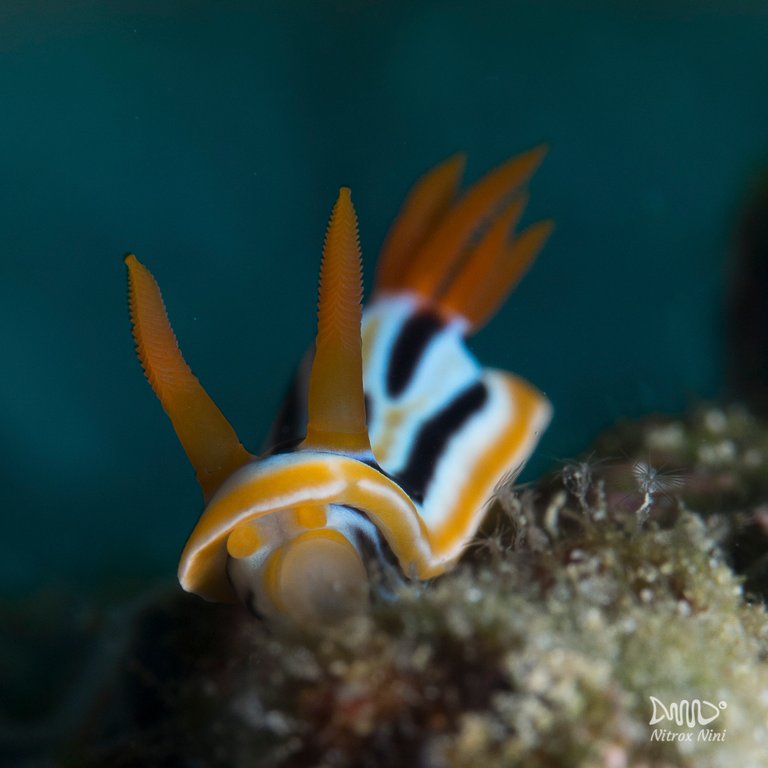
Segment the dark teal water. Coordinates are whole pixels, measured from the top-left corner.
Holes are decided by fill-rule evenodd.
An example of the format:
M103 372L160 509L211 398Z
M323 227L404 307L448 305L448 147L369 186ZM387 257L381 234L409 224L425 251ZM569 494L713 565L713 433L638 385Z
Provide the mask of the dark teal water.
M734 222L747 188L768 161L768 10L764 3L598 2L527 0L496 2L163 2L6 2L0 8L0 344L2 352L0 443L3 535L0 539L0 592L14 596L51 582L94 590L117 580L172 575L181 546L202 505L191 470L134 357L127 316L123 253L133 249L157 275L186 358L250 447L258 447L295 361L314 334L315 283L325 223L339 185L352 186L369 278L383 236L411 181L426 168L460 148L469 152L469 180L510 155L546 140L552 151L533 183L529 218L554 217L559 227L536 266L474 346L484 363L520 372L548 393L555 406L555 418L528 476L581 449L599 429L617 419L655 410L676 411L692 399L716 396L722 388L724 278Z

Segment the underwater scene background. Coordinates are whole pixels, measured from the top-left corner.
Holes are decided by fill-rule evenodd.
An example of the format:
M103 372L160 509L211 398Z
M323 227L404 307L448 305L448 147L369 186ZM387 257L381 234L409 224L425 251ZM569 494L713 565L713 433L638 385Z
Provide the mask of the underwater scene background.
M528 219L554 218L557 229L532 270L472 346L483 364L517 372L544 390L555 406L554 419L524 477L530 478L583 449L597 432L619 419L655 411L671 412L725 392L727 355L725 300L736 232L746 201L768 164L768 6L755 2L360 2L80 2L4 2L0 8L0 169L2 401L0 440L4 535L0 539L0 593L12 600L52 586L94 593L173 576L180 547L202 508L199 491L177 439L141 374L129 332L123 254L133 250L156 274L187 361L251 449L258 450L296 361L314 334L316 280L325 223L339 185L350 185L358 213L368 286L379 247L410 183L427 168L460 149L468 152L468 182L515 153L545 141L551 152L532 183Z
M290 1L6 0L0 3L0 475L3 491L0 545L0 764L18 766L251 766L358 765L499 766L762 766L767 749L768 427L768 211L768 3L743 0ZM185 358L249 449L258 453L296 363L314 337L318 273L325 225L340 186L349 185L359 218L366 287L370 289L379 248L408 188L425 170L459 150L468 153L465 187L508 158L544 142L550 152L532 180L525 223L552 218L557 228L535 264L491 323L469 342L482 365L514 371L543 391L554 405L554 418L521 478L532 486L501 490L488 524L457 570L427 587L417 583L321 637L280 636L245 614L182 594L174 579L179 553L202 508L198 485L170 424L141 373L130 332L124 254L132 250L156 275ZM667 704L697 697L725 703L713 744L662 743L651 733L649 696Z

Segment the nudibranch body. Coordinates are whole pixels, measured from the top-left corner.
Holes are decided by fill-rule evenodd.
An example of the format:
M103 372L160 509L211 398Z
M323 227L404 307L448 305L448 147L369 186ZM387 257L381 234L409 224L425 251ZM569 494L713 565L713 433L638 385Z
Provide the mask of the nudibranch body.
M539 222L512 236L526 201L522 189L544 155L537 149L514 158L487 175L457 199L464 157L454 156L425 175L412 189L382 248L372 302L361 311L361 267L356 218L348 188L341 189L328 226L321 267L316 344L300 367L270 434L268 451L258 457L245 450L230 425L191 372L179 350L157 285L148 270L132 255L126 257L134 338L146 376L167 412L199 480L207 504L182 553L178 577L183 588L210 600L231 601L237 597L258 616L285 616L298 623L327 622L365 605L371 592L385 591L383 573L406 579L429 579L446 571L458 560L480 523L497 483L508 473L521 469L551 417L549 401L529 384L512 374L480 367L464 340L487 321L532 261L551 231L550 222Z

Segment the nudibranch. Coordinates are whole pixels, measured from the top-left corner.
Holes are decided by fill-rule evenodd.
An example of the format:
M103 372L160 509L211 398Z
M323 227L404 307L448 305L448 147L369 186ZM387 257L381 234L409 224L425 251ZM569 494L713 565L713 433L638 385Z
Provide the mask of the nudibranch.
M399 579L428 580L453 567L477 529L498 482L524 465L551 416L551 404L538 390L512 374L480 367L464 342L495 312L548 238L552 222L537 222L516 235L515 228L527 200L523 189L545 153L538 148L508 160L458 196L464 156L454 155L421 178L411 190L383 245L372 299L363 313L361 267L356 216L348 188L341 188L327 228L321 264L316 343L299 368L271 432L268 449L260 456L249 453L181 356L156 280L134 255L126 257L133 336L142 366L195 470L206 505L183 550L177 574L183 589L213 601L242 601L256 616L285 617L300 624L330 622L365 605L371 596L387 592L381 574L396 574Z

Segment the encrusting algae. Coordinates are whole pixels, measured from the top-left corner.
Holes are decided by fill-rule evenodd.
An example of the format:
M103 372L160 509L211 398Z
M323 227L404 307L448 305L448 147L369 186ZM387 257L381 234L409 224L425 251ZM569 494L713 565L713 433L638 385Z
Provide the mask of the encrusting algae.
M766 479L752 467L768 433L744 411L709 409L683 420L651 419L612 431L598 442L598 452L533 488L501 488L485 532L457 570L427 585L401 587L396 598L335 626L310 633L272 632L239 608L210 605L178 595L156 600L138 614L122 669L70 753L70 766L429 766L455 768L474 766L634 766L764 766L768 746L768 625L759 578L745 600L738 542L768 499ZM699 719L677 725L672 706L685 700ZM669 469L686 470L682 485L660 480Z

